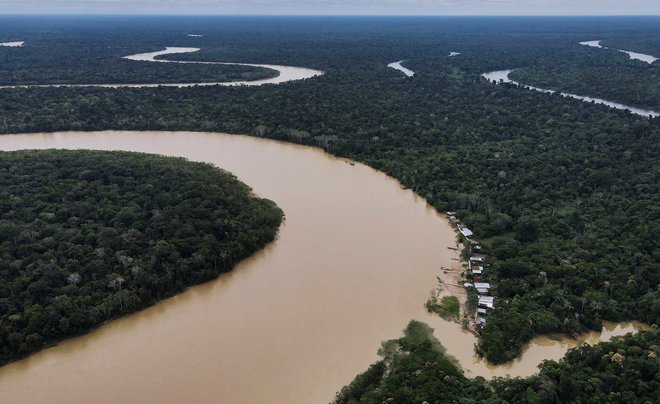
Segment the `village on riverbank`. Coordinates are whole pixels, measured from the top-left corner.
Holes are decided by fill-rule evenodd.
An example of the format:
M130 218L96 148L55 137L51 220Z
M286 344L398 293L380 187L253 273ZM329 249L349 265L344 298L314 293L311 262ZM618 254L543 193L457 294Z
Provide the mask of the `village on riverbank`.
M496 296L490 282L488 255L484 252L482 247L475 239L475 234L461 222L456 212L449 211L445 213L450 225L455 228L457 235L455 246L446 246L450 250L455 251L455 255L452 259L453 263L450 268L441 267L441 273L437 278L438 284L426 306L429 311L437 313L445 318L459 322L467 329L475 331L485 326L489 314L496 306Z

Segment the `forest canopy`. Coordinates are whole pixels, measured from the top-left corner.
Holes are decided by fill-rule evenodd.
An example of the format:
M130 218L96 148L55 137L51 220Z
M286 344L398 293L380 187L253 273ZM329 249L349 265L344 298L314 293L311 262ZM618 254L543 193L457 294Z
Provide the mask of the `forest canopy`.
M249 188L230 174L207 164L195 163L183 159L124 152L65 151L40 151L0 152L0 364L17 359L67 337L83 333L105 321L151 305L190 286L213 279L275 238L284 214L273 202L252 196Z
M656 327L635 335L631 334L592 346L585 344L570 350L561 361L545 361L539 366L540 372L536 375L525 378L496 378L489 382L480 377L467 378L435 338L430 326L413 320L406 328L401 338L384 342L379 352L382 359L372 365L338 393L335 399L334 404L379 404L384 402L393 404L454 403L593 403L653 403L660 394L660 381L657 376L660 371L660 330Z
M48 43L80 44L99 57L126 53L105 45L147 48L156 44L201 47L202 53L177 55L177 59L271 63L323 69L325 76L278 85L244 88L128 89L70 88L0 90L0 133L70 130L193 130L244 133L322 147L333 154L359 160L400 180L440 211L456 210L490 255L491 267L484 280L497 285L497 307L482 331L478 351L493 363L512 361L534 335L555 332L571 334L600 329L603 321L639 320L651 324L660 322L660 267L658 263L660 121L569 98L529 91L512 85L495 85L480 77L483 72L514 68L534 85L542 74L554 74L547 84L576 93L630 102L634 106L658 106L657 66L629 60L625 54L580 46L579 41L602 39L608 47L658 54L660 26L658 17L603 18L258 18L143 18L136 20L102 17L103 24L67 17L38 20L40 26L59 33L47 35L32 28L35 20L3 17L0 36L27 41L24 49L0 50L0 54L20 58L20 51ZM399 59L416 74L409 79L386 65ZM33 54L37 69L50 60L49 53ZM205 33L203 39L185 37L192 30ZM589 87L575 80L590 75ZM80 62L86 55L74 52L71 57ZM460 56L448 57L450 51L461 52Z

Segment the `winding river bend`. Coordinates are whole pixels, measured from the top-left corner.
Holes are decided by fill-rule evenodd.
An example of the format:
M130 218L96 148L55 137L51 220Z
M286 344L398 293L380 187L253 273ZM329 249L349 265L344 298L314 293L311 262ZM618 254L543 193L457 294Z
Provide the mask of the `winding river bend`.
M196 52L200 50L199 48L168 47L161 51L144 53L126 56L122 59L144 62L150 62L186 64L231 65L237 65L264 68L275 70L279 74L275 77L258 80L246 81L218 82L176 83L149 83L127 84L54 84L26 85L14 85L0 86L0 89L17 88L73 87L121 88L175 87L178 88L202 86L258 86L268 84L278 84L297 80L301 80L323 75L323 71L300 67L279 65L226 62L184 61L161 59L156 59L157 57L166 55Z
M410 190L403 190L397 181L361 164L335 158L318 149L245 136L195 132L68 132L0 136L0 150L56 148L136 151L183 157L214 164L234 173L261 196L274 200L287 214L278 240L215 281L198 286L142 312L113 321L82 337L71 339L26 359L0 368L0 403L113 403L120 402L151 403L210 402L243 403L327 403L339 389L376 359L376 351L382 340L398 337L411 318L428 322L451 355L455 356L470 375L531 375L542 358L559 359L575 341L534 340L520 359L507 366L489 367L473 356L474 337L456 325L427 314L422 306L442 266L457 268L456 252L445 248L455 243L455 234L443 217ZM602 337L621 334L639 327L634 324L607 324ZM583 337L594 342L602 335L590 334Z
M614 49L620 52L628 54L629 58L632 60L639 60L651 64L655 62L655 61L659 59L651 55L631 51L616 49ZM601 45L601 40L595 40L593 41L584 41L579 43L580 45L602 49L610 49Z
M565 97L573 98L587 102L593 102L597 104L605 105L611 108L622 110L628 110L634 114L654 118L660 116L660 112L634 107L611 101L599 98L578 95L564 92L560 92L559 94ZM510 73L515 69L510 69L508 70L495 71L482 74L482 77L486 78L489 81L497 84L504 83L509 83L521 86L527 89L553 95L557 91L532 86L519 83L509 78Z

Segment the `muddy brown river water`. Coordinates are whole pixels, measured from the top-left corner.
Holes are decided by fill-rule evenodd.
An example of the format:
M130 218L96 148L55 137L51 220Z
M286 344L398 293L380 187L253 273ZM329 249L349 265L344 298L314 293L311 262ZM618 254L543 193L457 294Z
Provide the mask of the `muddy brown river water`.
M193 288L144 311L109 323L82 337L71 339L26 359L0 368L0 403L326 403L338 390L377 359L376 352L382 340L398 337L410 318L427 322L435 328L435 334L470 375L532 375L541 359L561 357L574 342L539 338L532 342L520 359L507 366L489 367L473 356L474 337L459 326L428 315L423 306L441 267L457 267L456 252L445 248L455 243L455 233L444 218L410 190L403 190L398 182L368 167L331 156L318 149L245 136L186 132L72 132L50 134L0 135L0 150L56 148L136 151L183 157L210 163L230 171L253 188L256 194L274 200L287 215L278 240L219 279ZM607 324L603 336L618 335L639 327L633 324ZM591 334L584 337L595 343L601 335Z

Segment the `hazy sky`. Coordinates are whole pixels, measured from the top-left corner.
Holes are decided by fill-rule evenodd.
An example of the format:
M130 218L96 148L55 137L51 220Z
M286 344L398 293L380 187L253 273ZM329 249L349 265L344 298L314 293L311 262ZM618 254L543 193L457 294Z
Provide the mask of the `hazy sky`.
M337 14L439 15L660 15L660 0L281 0L76 0L0 0L0 13L82 13L189 14Z

